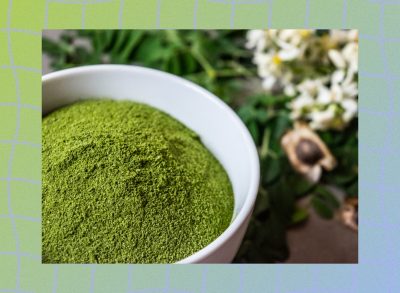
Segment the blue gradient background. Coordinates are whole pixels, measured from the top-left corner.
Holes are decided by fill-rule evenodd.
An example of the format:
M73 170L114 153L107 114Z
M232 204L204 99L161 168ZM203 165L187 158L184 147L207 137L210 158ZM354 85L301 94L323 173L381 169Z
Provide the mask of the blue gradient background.
M0 292L44 292L137 292L290 292L294 293L369 292L400 292L399 245L400 233L400 206L398 170L399 158L397 151L400 145L399 128L400 62L398 46L400 42L400 0L350 1L284 0L107 0L0 0ZM40 259L40 194L41 49L41 32L42 28L53 29L84 28L358 28L360 32L360 96L359 101L360 135L360 240L358 265L185 265L42 265Z

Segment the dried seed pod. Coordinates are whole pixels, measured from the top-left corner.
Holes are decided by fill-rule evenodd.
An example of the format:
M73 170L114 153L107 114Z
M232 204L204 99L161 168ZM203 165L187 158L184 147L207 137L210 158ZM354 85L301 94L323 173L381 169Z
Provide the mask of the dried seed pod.
M296 171L306 176L310 180L314 182L318 181L322 173L322 168L328 171L332 170L336 165L336 160L331 153L328 148L315 132L314 132L304 123L296 122L294 128L286 133L281 140L281 144L288 157L291 164Z
M312 166L319 162L323 157L323 154L321 150L317 144L313 141L305 138L305 139L300 140L298 144L295 147L295 151L297 156L302 163Z
M340 211L340 218L344 225L345 225L353 230L357 231L358 229L358 198L349 198L351 199L346 199L346 200L342 207Z

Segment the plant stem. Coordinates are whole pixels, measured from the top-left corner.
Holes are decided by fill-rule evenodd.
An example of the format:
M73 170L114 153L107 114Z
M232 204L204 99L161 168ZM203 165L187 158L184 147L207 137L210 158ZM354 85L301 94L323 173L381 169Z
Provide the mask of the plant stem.
M206 72L210 79L214 79L217 77L217 73L216 71L208 61L199 51L192 48L191 47L190 52L195 59L196 59Z

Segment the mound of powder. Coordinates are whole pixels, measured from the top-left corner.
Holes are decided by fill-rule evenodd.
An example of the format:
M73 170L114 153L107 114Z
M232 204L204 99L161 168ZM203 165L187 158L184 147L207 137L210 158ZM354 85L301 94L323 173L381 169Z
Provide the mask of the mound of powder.
M167 114L147 105L128 101L104 100L81 101L54 111L42 119L42 263L172 263L187 257L210 243L228 227L232 218L234 199L231 185L225 170L202 143L198 135Z

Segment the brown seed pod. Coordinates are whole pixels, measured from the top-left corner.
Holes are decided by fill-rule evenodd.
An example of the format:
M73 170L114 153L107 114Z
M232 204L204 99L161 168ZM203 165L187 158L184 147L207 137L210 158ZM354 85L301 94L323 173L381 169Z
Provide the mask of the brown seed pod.
M294 128L286 133L281 140L281 144L288 157L291 164L296 171L306 176L310 180L314 182L318 181L322 173L322 168L328 171L332 170L336 165L336 160L333 156L328 148L315 132L314 132L304 123L296 122Z
M351 199L346 199L346 200L342 207L340 211L340 218L344 225L345 225L353 230L357 231L358 229L358 198L349 198Z
M305 138L301 139L295 147L295 151L297 156L301 162L307 165L311 166L317 163L323 158L323 154L317 143L309 139Z

